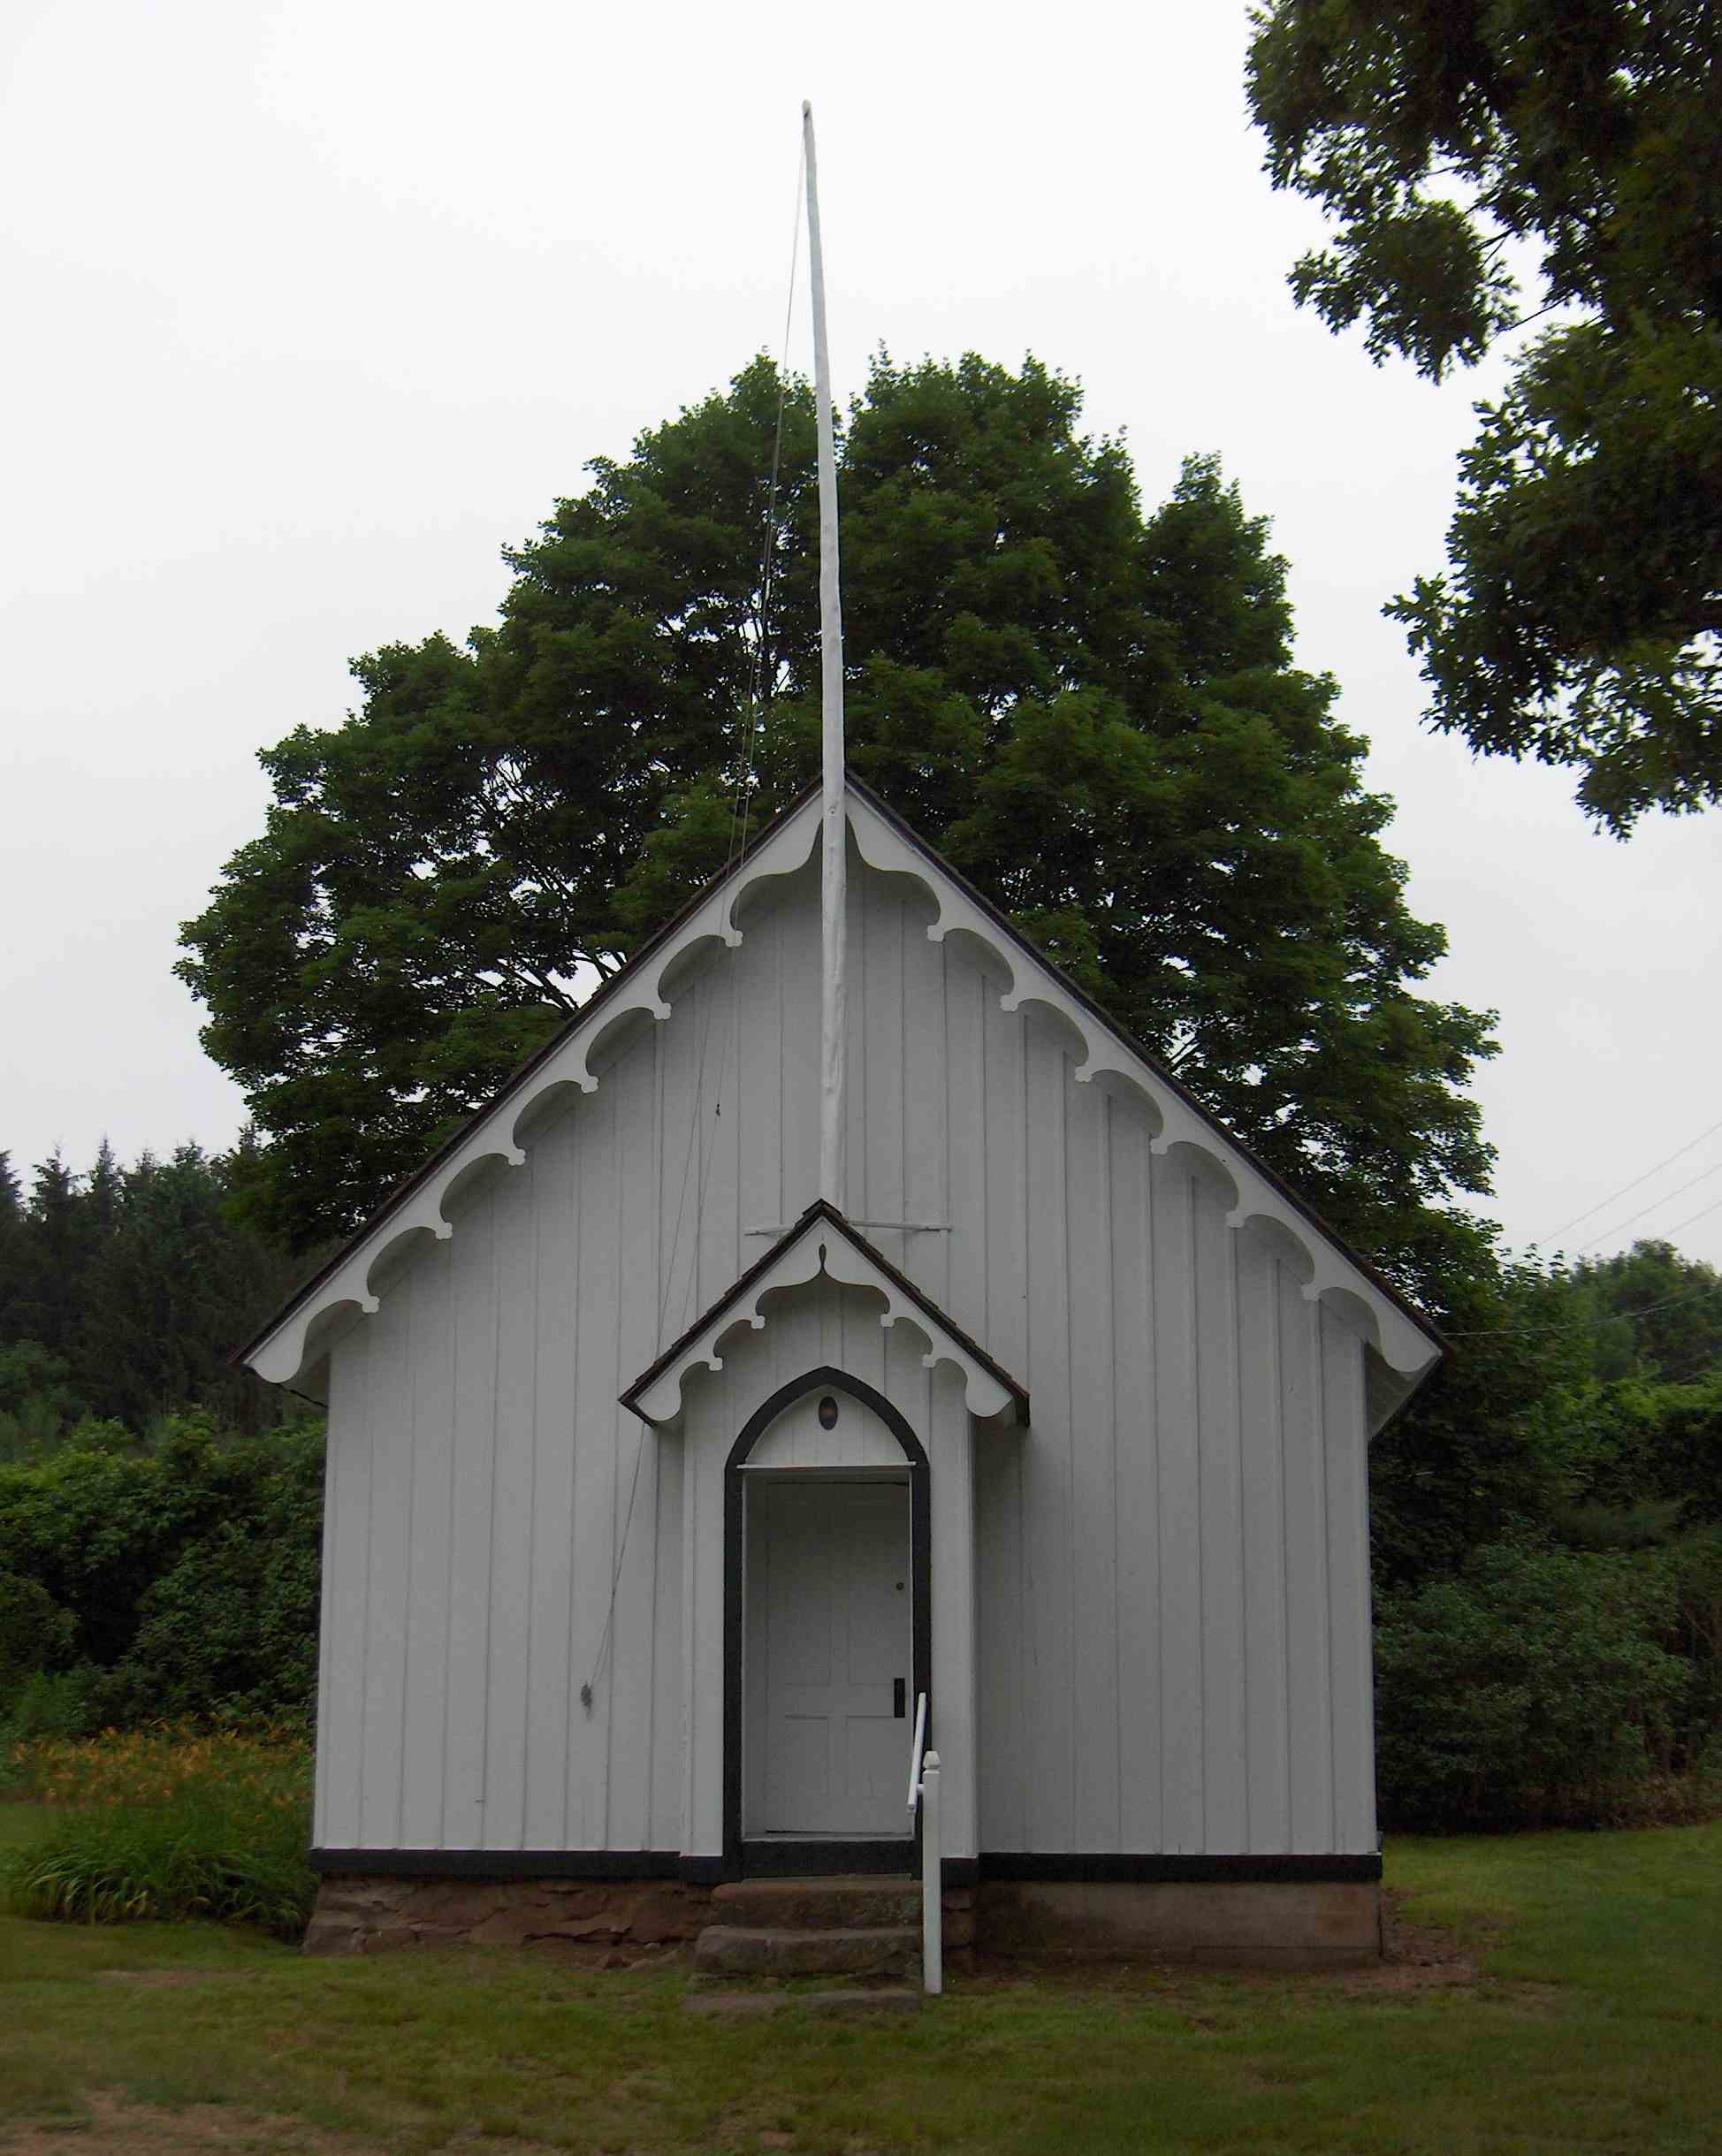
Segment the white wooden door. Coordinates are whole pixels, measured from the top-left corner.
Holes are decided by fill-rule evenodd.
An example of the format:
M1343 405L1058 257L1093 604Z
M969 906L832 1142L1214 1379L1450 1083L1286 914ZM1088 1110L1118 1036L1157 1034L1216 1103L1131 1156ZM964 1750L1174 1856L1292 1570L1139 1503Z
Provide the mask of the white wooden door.
M910 1575L910 1493L906 1482L784 1480L760 1475L750 1487L750 1560L762 1566L764 1653L751 1663L765 1684L763 1825L768 1834L907 1836L906 1786L912 1709L912 1596Z

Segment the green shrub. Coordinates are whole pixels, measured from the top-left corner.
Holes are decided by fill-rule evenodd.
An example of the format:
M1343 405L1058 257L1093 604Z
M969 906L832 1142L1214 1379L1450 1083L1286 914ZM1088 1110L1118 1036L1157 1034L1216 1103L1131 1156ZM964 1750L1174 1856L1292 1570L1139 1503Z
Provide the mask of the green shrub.
M60 1667L71 1659L76 1624L70 1613L60 1608L38 1581L0 1569L0 1703L5 1703L25 1680L44 1670Z
M314 1687L319 1591L323 1445L321 1425L301 1422L255 1440L221 1435L203 1414L188 1414L165 1421L153 1449L145 1450L118 1425L84 1424L48 1457L0 1467L0 1572L18 1575L74 1622L77 1652L99 1671L89 1697L98 1722L133 1723L166 1713L207 1717L236 1706L251 1715L304 1714Z
M1675 1725L1691 1685L1691 1665L1665 1648L1675 1625L1675 1596L1657 1551L1638 1557L1499 1543L1478 1551L1461 1574L1381 1602L1376 1629L1378 1773L1383 1817L1395 1827L1440 1827L1597 1824L1627 1812L1655 1770L1670 1764Z
M93 1697L96 1673L86 1665L57 1673L36 1670L13 1692L0 1724L0 1756L37 1739L79 1738L91 1733L100 1718Z
M248 1923L289 1939L302 1931L315 1898L316 1880L307 1863L311 1754L302 1739L292 1733L159 1728L72 1743L44 1741L16 1749L13 1774L52 1809L42 1840L12 1857L1 1874L11 1908L28 1917L96 1923L202 1918Z

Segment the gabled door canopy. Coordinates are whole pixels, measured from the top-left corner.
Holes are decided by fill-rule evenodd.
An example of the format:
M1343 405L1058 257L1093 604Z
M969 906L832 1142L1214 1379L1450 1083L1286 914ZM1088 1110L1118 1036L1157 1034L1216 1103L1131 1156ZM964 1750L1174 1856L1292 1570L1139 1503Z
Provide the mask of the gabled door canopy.
M770 1293L826 1277L883 1295L886 1307L879 1322L888 1328L904 1318L930 1340L923 1367L950 1361L963 1373L968 1412L983 1419L1013 1408L1019 1424L1028 1421L1028 1391L823 1200L819 1200L620 1396L621 1403L653 1428L671 1424L681 1413L684 1380L695 1367L723 1368L720 1346L725 1336L743 1325L761 1330L769 1321L763 1300Z

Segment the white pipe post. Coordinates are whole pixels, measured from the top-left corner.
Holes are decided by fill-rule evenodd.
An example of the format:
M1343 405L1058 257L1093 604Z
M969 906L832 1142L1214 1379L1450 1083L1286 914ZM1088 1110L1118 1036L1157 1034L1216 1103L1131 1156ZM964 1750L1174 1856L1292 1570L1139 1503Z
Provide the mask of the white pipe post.
M941 1994L943 1988L942 1952L942 1893L940 1763L937 1752L928 1751L923 1762L920 1785L922 1841L923 1939L923 1988L928 1994Z
M841 1213L844 1205L846 957L846 819L844 809L844 715L835 463L814 136L811 102L803 108L815 365L820 552L822 762L822 979L820 1080L820 1196Z

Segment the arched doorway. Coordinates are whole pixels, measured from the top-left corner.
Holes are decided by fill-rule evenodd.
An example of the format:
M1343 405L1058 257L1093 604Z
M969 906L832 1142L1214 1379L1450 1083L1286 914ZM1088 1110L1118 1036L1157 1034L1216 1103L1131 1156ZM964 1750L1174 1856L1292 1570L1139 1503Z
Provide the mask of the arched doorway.
M911 1870L918 1858L906 1798L915 1699L931 1689L930 1474L926 1450L900 1409L865 1381L829 1366L811 1369L776 1390L751 1414L731 1449L725 1470L724 1826L726 1874Z

